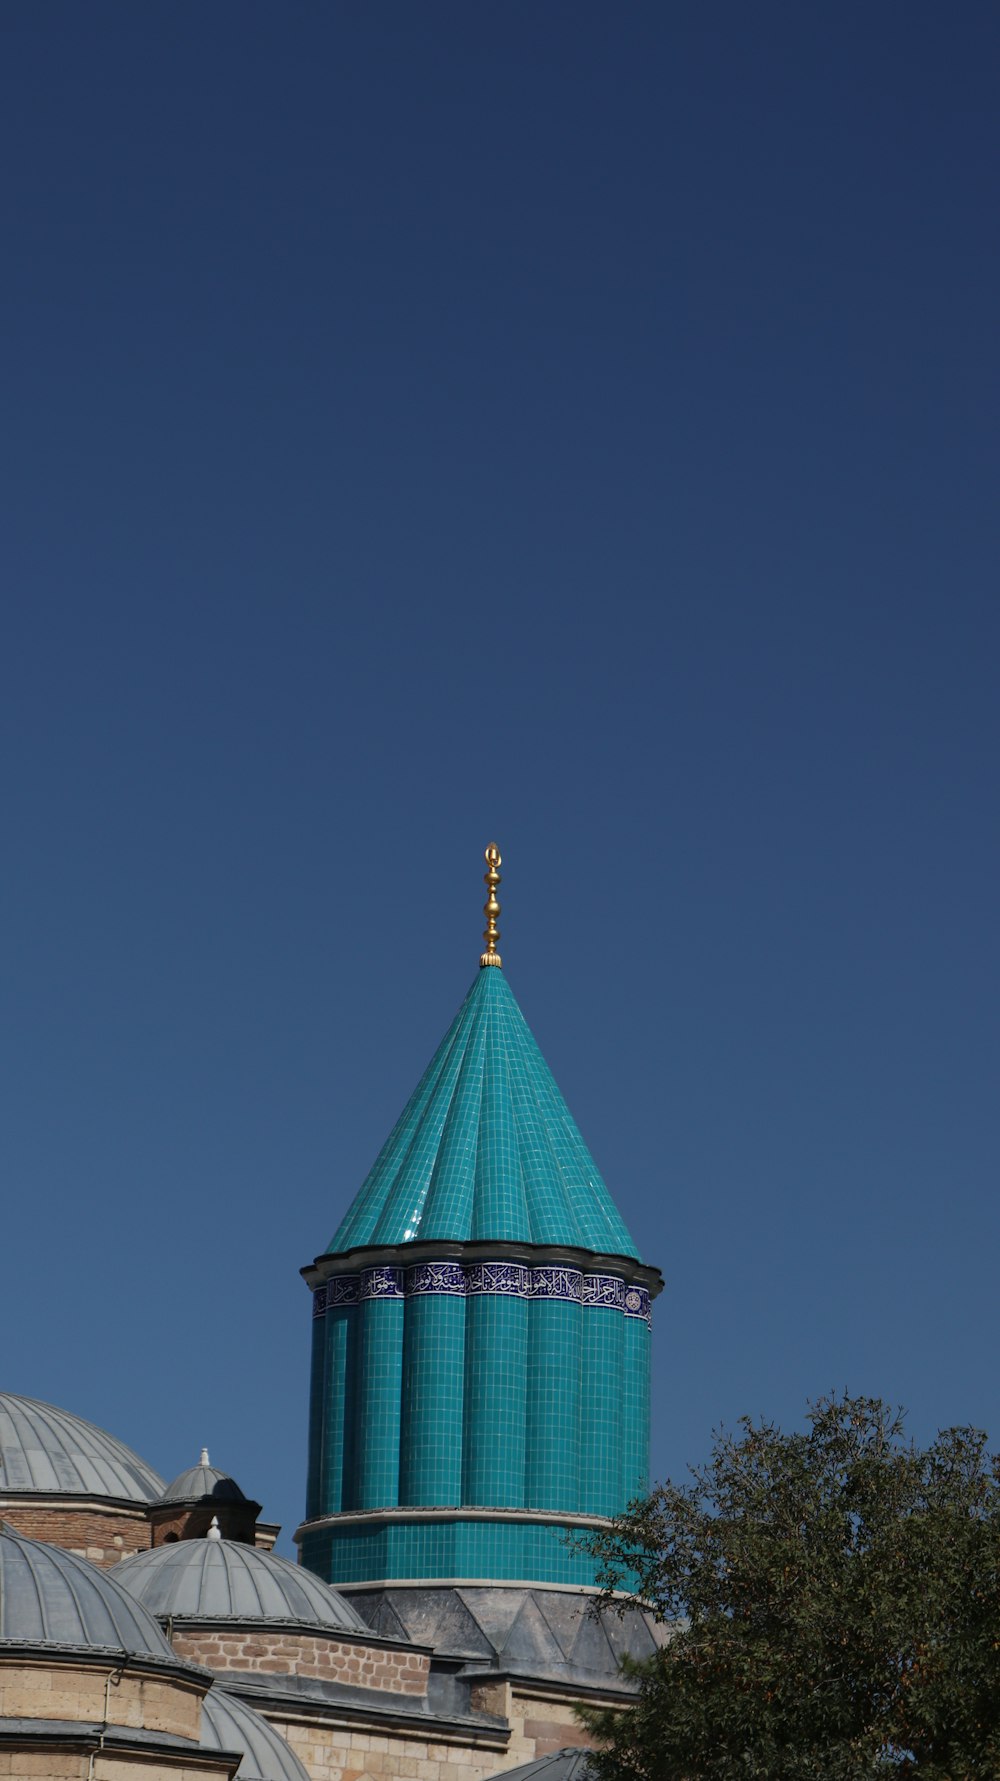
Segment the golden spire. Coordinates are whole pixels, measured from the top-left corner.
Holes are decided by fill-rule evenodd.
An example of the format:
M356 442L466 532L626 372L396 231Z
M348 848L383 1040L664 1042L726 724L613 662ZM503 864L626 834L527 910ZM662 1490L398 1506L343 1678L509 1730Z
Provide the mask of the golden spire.
M492 966L501 967L502 959L496 948L499 937L497 922L501 909L496 897L496 888L500 881L500 873L498 869L502 862L499 850L495 843L490 843L484 852L488 868L483 881L488 886L489 896L484 908L487 925L483 935L486 949L480 957L480 967Z

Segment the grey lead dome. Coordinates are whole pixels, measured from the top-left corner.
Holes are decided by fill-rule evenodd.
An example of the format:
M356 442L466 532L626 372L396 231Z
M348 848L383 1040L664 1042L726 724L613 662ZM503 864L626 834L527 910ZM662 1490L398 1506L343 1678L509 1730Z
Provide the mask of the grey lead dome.
M588 1760L590 1753L587 1749L578 1747L566 1747L530 1763L500 1772L504 1781L589 1781L592 1772ZM499 1781L496 1776L491 1781Z
M128 1558L115 1567L116 1580L153 1615L206 1620L210 1619L289 1621L328 1631L350 1631L370 1636L370 1630L353 1607L339 1594L309 1571L271 1553L239 1542L219 1539L194 1539L166 1545Z
M213 1687L202 1702L201 1743L204 1748L244 1753L234 1781L309 1781L308 1773L284 1739L259 1715L233 1696Z
M0 1640L15 1644L98 1648L147 1656L176 1665L177 1661L158 1624L145 1607L118 1587L109 1575L68 1551L22 1537L5 1526L0 1529Z
M244 1493L232 1477L209 1464L206 1454L200 1463L183 1471L163 1492L162 1502L177 1502L207 1498L222 1502L243 1502L247 1500Z
M14 1492L103 1496L148 1504L157 1501L164 1491L164 1480L133 1451L96 1425L47 1403L8 1393L0 1393L0 1496Z

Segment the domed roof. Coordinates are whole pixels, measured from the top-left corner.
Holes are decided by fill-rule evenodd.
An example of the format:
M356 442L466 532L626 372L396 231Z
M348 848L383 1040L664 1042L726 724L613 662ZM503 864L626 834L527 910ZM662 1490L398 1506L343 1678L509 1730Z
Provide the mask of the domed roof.
M205 1697L202 1705L201 1746L210 1750L243 1751L242 1760L236 1772L235 1781L309 1781L308 1773L285 1740L259 1715L237 1698L213 1686Z
M366 1635L369 1630L352 1605L313 1573L274 1554L236 1541L209 1538L175 1542L128 1558L115 1567L116 1580L153 1614L197 1619L292 1621L330 1632L352 1631Z
M183 1501L193 1499L211 1498L218 1502L244 1502L248 1500L234 1479L209 1464L208 1450L204 1447L198 1464L183 1471L163 1492L162 1502Z
M145 1607L119 1587L110 1575L70 1552L20 1536L4 1525L0 1526L0 1640L19 1643L105 1648L177 1662L158 1624Z
M395 1246L415 1241L507 1241L565 1245L638 1259L636 1249L500 968L483 968L329 1247L328 1254L365 1246Z
M144 1503L156 1501L161 1495L165 1484L156 1472L128 1447L89 1421L43 1402L7 1393L0 1393L0 1495L19 1492L104 1496Z
M537 1760L501 1772L505 1781L587 1781L592 1772L588 1759L590 1754L588 1750L577 1747L565 1747Z

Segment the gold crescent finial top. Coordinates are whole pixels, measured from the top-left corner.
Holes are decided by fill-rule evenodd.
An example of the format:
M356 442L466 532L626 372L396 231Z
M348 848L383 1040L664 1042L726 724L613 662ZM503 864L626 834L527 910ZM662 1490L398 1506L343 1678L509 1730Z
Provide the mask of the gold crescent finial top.
M502 879L498 869L502 862L500 851L495 843L490 843L485 850L485 858L488 869L483 878L489 893L484 909L487 925L483 935L485 949L480 958L480 967L502 966L502 960L497 948L499 937L497 921L502 909L496 897L496 888Z

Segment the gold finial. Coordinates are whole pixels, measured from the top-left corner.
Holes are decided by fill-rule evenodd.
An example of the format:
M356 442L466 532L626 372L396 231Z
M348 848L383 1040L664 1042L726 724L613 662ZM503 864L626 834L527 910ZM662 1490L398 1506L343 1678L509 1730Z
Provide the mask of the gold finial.
M485 849L485 858L488 868L483 881L488 886L489 896L484 908L487 925L483 935L486 949L480 957L480 966L502 966L502 960L496 948L499 937L497 922L501 909L496 897L496 888L500 881L500 873L498 869L502 862L499 850L494 842Z

